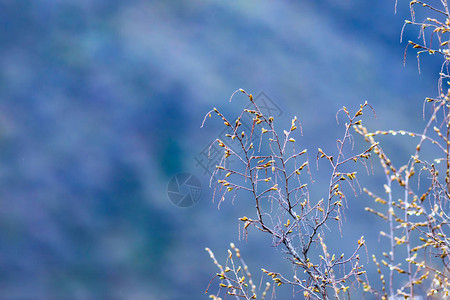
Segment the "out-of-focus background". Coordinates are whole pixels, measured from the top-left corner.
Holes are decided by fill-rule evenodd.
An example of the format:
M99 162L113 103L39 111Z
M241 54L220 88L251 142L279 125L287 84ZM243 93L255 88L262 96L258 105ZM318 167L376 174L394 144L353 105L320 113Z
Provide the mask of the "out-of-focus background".
M255 1L193 0L189 1L81 0L73 1L25 0L0 2L0 299L205 299L204 291L216 270L204 248L209 246L223 263L230 241L239 247L259 283L261 267L289 273L291 269L281 250L271 247L271 238L251 231L247 241L239 239L238 217L252 214L252 201L245 194L222 204L219 211L208 184L211 167L205 160L205 148L221 134L223 123L217 118L208 119L204 127L200 128L204 115L215 106L232 119L249 103L242 93L229 103L229 97L239 87L276 105L279 123L288 125L295 114L302 121L304 136L296 140L300 148L333 150L343 127L336 125L335 114L342 105L354 110L367 100L377 112L377 119L368 113L365 121L371 129L409 129L414 132L422 128L422 106L425 96L436 96L440 60L431 56L423 57L419 75L414 51L407 53L406 67L402 64L406 43L400 43L400 30L409 13L408 2L400 1L394 15L394 1ZM383 224L362 209L371 202L366 195L350 198L344 226L344 240L356 242L362 234L366 237L369 250L376 252L383 244L377 234ZM181 173L190 174L199 181L195 205L176 206L170 199L170 179ZM399 139L387 145L400 158L410 158L413 143ZM362 174L361 183L382 191L382 176ZM320 198L322 173L313 168L312 196ZM345 244L338 234L330 237L330 247L340 253ZM417 38L417 28L405 28L404 41ZM279 297L291 297L293 291L280 289Z

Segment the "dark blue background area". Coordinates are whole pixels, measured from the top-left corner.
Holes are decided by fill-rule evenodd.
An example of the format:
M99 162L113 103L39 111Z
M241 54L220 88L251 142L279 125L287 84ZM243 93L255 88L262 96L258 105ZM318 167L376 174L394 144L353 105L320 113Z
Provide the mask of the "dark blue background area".
M255 95L264 92L283 110L278 129L289 125L292 117L297 114L303 125L304 137L296 137L300 147L314 152L318 148L334 150L336 140L344 131L336 125L335 114L344 105L354 110L367 100L377 112L377 120L367 113L367 124L372 129L406 129L417 131L423 127L422 104L425 97L436 95L441 61L436 57L424 55L419 75L415 53L410 48L403 68L404 42L400 44L400 30L409 14L408 3L399 1L398 13L394 15L394 1L199 1L55 1L38 0L34 1L3 1L0 5L0 268L0 299L202 299L209 281L217 271L204 248L209 247L214 250L218 259L224 260L229 242L237 243L259 282L261 268L291 272L281 250L271 247L271 237L251 232L248 241L239 241L237 217L253 214L251 198L244 194L235 200L223 203L219 211L212 199L209 178L193 159L223 130L221 120L212 118L200 129L203 118L210 109L217 107L230 118L236 117L247 104L244 95L237 95L230 104L227 99L240 87ZM344 239L356 242L361 235L365 235L370 249L378 252L378 221L363 210L371 202L363 195L349 201ZM203 189L201 199L195 206L183 209L172 204L167 195L167 185L171 177L180 172L189 172L201 180ZM321 191L329 176L325 168L312 171L315 181L311 197L324 197ZM388 146L400 158L411 156L414 144L394 139ZM363 175L361 184L382 189L382 176ZM330 247L340 253L348 250L334 233L330 238ZM417 28L405 28L404 41L417 39ZM279 292L281 297L292 293L288 290Z

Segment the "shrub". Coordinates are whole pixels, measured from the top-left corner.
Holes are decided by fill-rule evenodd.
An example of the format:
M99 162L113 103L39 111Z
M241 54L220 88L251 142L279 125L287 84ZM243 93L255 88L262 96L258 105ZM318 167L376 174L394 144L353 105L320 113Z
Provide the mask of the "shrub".
M370 131L363 125L361 117L372 108L366 102L354 113L344 107L338 113L344 115L343 134L337 141L337 151L318 149L313 158L318 162L324 160L330 165L329 183L321 200L309 197L308 184L310 178L308 153L306 149L297 150L295 140L301 131L301 125L297 117L293 118L290 128L280 132L273 117L262 113L252 95L241 89L233 93L232 97L239 92L244 93L252 105L251 109L244 109L236 121L231 121L215 108L207 114L216 113L230 130L228 141L217 139L218 145L224 149L224 155L212 177L219 178L214 190L214 196L221 202L244 191L250 193L255 203L255 216L241 216L245 236L251 227L270 235L275 246L283 248L293 267L294 273L291 277L265 269L261 269L274 286L288 285L306 299L350 298L352 289L361 289L382 299L412 299L419 295L441 299L450 295L450 233L450 213L449 209L450 189L450 89L443 91L448 79L450 16L446 0L442 0L439 7L420 1L410 1L411 20L405 21L405 25L420 26L420 42L409 41L407 45L417 50L417 57L424 53L443 55L443 61L438 85L439 93L437 97L425 99L430 111L424 130L419 134L403 130ZM371 162L377 159L384 171L386 183L381 191L362 190L377 203L377 208L366 207L366 211L379 217L386 222L388 230L380 232L381 237L387 240L389 246L380 258L372 255L378 274L377 278L369 278L360 260L360 253L365 247L364 237L354 242L354 252L350 255L328 252L325 231L328 225L341 227L343 210L349 194L358 194L360 190L355 164L361 164L369 171ZM223 294L248 299L265 298L271 284L267 283L262 291L258 291L248 268L236 247L232 243L225 267L218 263L211 249L206 249L218 267L219 290L211 298L218 299ZM391 160L377 139L383 135L406 135L419 140L406 164L399 165ZM355 154L350 149L355 141L353 137L354 131L368 144L364 151ZM415 15L417 5L437 18L428 18L423 22L416 22ZM243 129L241 120L245 117L251 117L251 129ZM240 162L240 167L228 167L226 161L231 157ZM435 147L431 154L421 151L426 142ZM375 289L368 280L380 280L381 288ZM236 152L228 146L230 141L239 145L240 151Z

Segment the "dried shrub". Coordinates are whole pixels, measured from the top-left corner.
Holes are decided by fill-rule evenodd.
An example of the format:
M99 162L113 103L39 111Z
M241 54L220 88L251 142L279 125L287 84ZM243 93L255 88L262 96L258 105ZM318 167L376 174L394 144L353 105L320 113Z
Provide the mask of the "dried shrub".
M355 131L364 137L365 141L373 145L379 135L406 135L419 140L407 164L397 166L379 144L374 148L385 174L386 180L384 187L385 197L381 197L369 190L363 190L377 202L383 205L384 210L369 208L365 209L388 222L388 232L380 231L381 236L387 239L390 245L388 251L383 253L382 268L373 255L382 284L382 291L376 290L364 281L364 290L377 295L383 299L401 298L412 299L417 295L437 299L449 297L450 281L449 263L450 239L449 201L450 193L450 168L449 151L450 119L449 102L450 90L444 91L443 83L449 77L448 66L450 59L449 43L450 17L447 1L441 0L439 6L420 1L410 1L411 20L406 20L405 25L420 26L419 42L408 41L408 45L412 45L417 51L417 57L420 71L420 56L425 53L442 55L444 61L442 65L438 87L438 98L426 98L424 109L424 119L427 114L426 109L430 110L424 130L419 134L402 130L395 130L370 132L362 125L355 126ZM435 18L428 17L422 22L416 22L416 10L417 6L439 17ZM421 151L427 142L433 146L431 154ZM387 289L385 277L388 281Z
M362 124L361 115L370 107L366 102L354 113L350 113L345 107L337 113L344 115L343 134L337 141L337 149L333 151L319 149L313 156L318 162L324 160L330 165L329 184L321 200L311 198L308 189L308 183L311 179L307 149L296 150L296 139L301 133L301 125L297 117L293 118L290 128L279 132L275 125L276 121L273 116L263 114L253 99L252 95L241 89L235 92L245 94L252 104L252 109L244 109L238 118L232 122L215 108L206 115L217 114L231 130L227 140L216 139L216 143L223 148L224 155L211 178L220 178L214 185L214 197L221 203L228 198L234 199L238 193L245 192L250 193L255 205L254 216L241 216L243 236L247 236L249 228L254 228L270 235L274 246L283 248L293 267L294 275L288 276L265 269L261 270L275 286L291 286L295 295L299 294L307 299L350 298L352 289L360 289L382 299L416 299L418 295L441 300L450 295L450 214L449 210L450 186L450 89L444 91L443 87L450 76L448 70L450 58L449 40L450 26L450 16L446 0L441 0L438 6L415 0L410 2L411 20L406 20L405 25L420 26L420 42L409 41L408 45L417 50L417 57L424 53L443 55L443 60L438 87L438 97L425 99L430 112L424 108L424 116L429 115L424 129L420 134L402 130L377 131L371 132ZM357 194L361 191L354 165L360 163L369 171L372 153L384 171L386 182L380 192L363 189L377 204L377 208L367 207L366 211L379 217L386 222L387 232L380 231L381 238L387 239L389 245L382 258L372 257L377 269L381 289L372 286L361 262L359 254L365 246L364 237L354 242L354 252L348 256L338 253L329 253L325 231L330 226L342 226L343 209L347 203L347 194ZM247 299L257 299L258 290L253 283L250 273L238 250L232 245L236 255L241 261L237 268L230 250L225 268L217 262L211 250L207 249L220 271L213 279L219 278L219 291L211 298L218 299L221 294ZM377 140L381 135L408 136L419 140L406 164L398 166L383 149L382 143ZM362 153L353 153L353 131L369 144ZM415 18L417 5L437 18L428 17L422 22L417 22ZM226 162L230 157L240 162L240 167L228 168ZM245 117L251 117L251 126L243 130L241 120ZM427 142L435 148L424 155L422 149ZM268 283L262 290L261 299L265 298L270 287ZM229 146L229 142L238 143L240 151L236 152Z
M347 258L342 254L329 253L325 240L325 230L328 224L341 226L343 209L346 198L346 187L355 194L359 188L356 172L346 172L346 165L360 162L367 167L366 163L377 144L370 145L365 151L349 156L344 154L345 146L352 143L351 131L353 126L361 125L361 117L368 104L363 104L356 113L352 114L344 107L341 111L346 117L343 137L337 141L337 152L330 154L319 148L315 156L317 160L325 160L331 167L329 186L322 200L310 199L306 181L310 181L309 162L306 149L296 150L294 132L301 131L301 125L297 117L293 118L289 129L280 133L276 131L274 118L263 114L251 95L242 90L235 91L246 94L254 109L244 109L235 122L231 122L217 109L210 111L207 116L215 112L231 130L232 134L226 135L229 140L238 142L242 151L238 153L227 145L228 141L216 140L219 146L223 148L224 155L212 178L224 174L217 182L214 191L215 198L219 198L219 204L224 201L228 195L234 200L238 192L249 192L255 203L256 217L240 217L245 237L250 226L270 235L275 246L283 247L294 267L295 273L292 279L280 274L263 269L264 273L272 279L275 285L290 285L294 287L294 293L300 293L309 298L326 298L330 293L338 297L347 292L352 281L365 273L358 253L365 244L363 237L355 243L354 253ZM242 287L222 282L231 280L221 271L217 276L222 279L221 286L228 286L227 294L232 295L238 294L247 299L252 299ZM245 114L250 115L252 120L251 130L241 130L241 120ZM226 160L233 158L241 163L241 168L227 168ZM316 246L323 252L319 255L311 254ZM257 131L260 140L254 141L253 137Z

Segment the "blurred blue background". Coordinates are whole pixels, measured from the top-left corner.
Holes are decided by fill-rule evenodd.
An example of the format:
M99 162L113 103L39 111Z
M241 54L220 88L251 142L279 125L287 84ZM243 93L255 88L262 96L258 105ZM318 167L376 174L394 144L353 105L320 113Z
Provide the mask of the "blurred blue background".
M366 100L375 108L378 118L367 115L366 124L373 129L422 129L422 104L425 96L436 96L440 61L432 56L422 58L421 75L418 71L414 51L408 52L406 67L403 63L405 43L400 44L400 30L409 13L408 2L399 1L398 13L394 15L394 1L258 1L254 0L238 1L151 1L26 0L0 1L0 299L205 299L204 292L216 269L204 249L209 246L223 262L229 242L237 243L259 283L261 267L289 273L290 268L281 251L271 247L271 238L251 231L247 241L239 241L238 217L253 215L251 200L244 194L233 203L225 201L219 211L208 186L210 177L194 160L221 132L223 123L213 117L200 129L204 115L215 106L232 119L248 104L241 93L230 104L227 99L239 87L255 95L264 92L283 111L279 124L288 124L295 114L302 121L304 136L296 141L312 153L319 147L332 150L342 130L335 122L336 111L343 106L354 109ZM346 240L355 241L365 234L370 251L379 248L377 220L362 210L370 202L366 195L350 198L344 228ZM190 208L179 208L168 199L167 188L170 178L181 172L188 172L201 180L202 192L199 202ZM399 157L409 157L413 149L408 142L401 140L389 145ZM321 197L321 178L327 181L329 175L313 169L313 196ZM361 185L378 186L382 183L376 175L362 176ZM330 236L330 247L341 253L342 239ZM416 39L419 31L407 28L403 40ZM291 289L278 295L292 295Z

